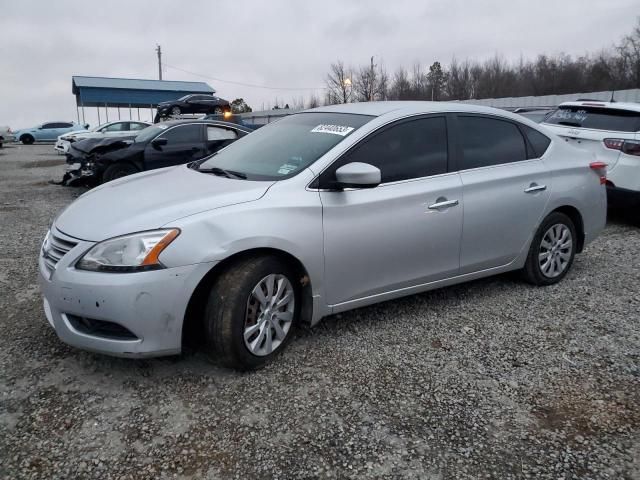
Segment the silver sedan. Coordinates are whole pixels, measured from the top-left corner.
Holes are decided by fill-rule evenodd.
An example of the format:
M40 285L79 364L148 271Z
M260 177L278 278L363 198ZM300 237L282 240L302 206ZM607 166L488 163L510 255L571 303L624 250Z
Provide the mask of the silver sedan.
M499 110L460 104L417 102L378 102L324 107L292 115L262 128L208 158L187 165L146 172L110 182L80 197L58 216L44 240L39 263L46 318L63 341L80 348L113 355L134 357L176 354L188 338L204 339L205 348L224 364L242 370L264 365L282 350L299 322L314 324L327 315L436 288L518 269L526 280L541 287L560 281L570 269L575 256L604 229L606 213L606 166L523 117Z

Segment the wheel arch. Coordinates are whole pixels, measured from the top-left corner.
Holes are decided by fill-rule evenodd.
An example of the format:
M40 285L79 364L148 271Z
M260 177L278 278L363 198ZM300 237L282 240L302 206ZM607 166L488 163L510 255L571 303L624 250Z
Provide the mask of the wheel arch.
M208 293L216 278L237 263L250 257L269 256L275 256L295 271L300 285L302 294L301 317L302 322L310 322L313 314L313 298L310 277L307 270L301 261L290 253L277 248L266 247L264 248L253 248L237 252L212 267L200 281L192 293L186 309L182 327L182 346L193 344L204 338L202 321Z
M572 221L575 227L578 236L577 241L577 247L576 252L579 253L583 250L585 242L585 237L584 224L582 216L577 208L571 205L564 205L554 209L551 213L556 212L562 213L568 216Z

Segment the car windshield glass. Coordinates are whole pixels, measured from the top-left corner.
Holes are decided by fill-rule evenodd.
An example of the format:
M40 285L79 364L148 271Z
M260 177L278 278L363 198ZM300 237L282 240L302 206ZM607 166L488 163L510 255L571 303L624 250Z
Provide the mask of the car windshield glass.
M279 180L291 177L310 165L329 150L374 117L365 115L334 113L308 112L285 117L250 134L225 148L199 165L199 170L204 171L214 168L236 172L251 180Z
M161 125L156 125L150 126L140 131L140 132L135 138L134 142L145 142L155 137L168 128L168 126L164 124L159 124Z
M572 127L625 132L634 132L640 130L640 112L636 112L617 109L608 109L595 107L581 106L568 106L564 107L560 107L551 114L543 123Z
M184 96L179 98L175 101L184 101L191 97L191 95L186 95Z

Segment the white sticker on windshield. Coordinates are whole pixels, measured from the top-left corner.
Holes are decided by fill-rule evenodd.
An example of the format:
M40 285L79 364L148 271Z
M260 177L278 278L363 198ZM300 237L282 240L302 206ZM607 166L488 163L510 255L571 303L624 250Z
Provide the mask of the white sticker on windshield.
M278 172L276 173L283 175L287 175L298 168L298 166L296 165L291 164L287 163L279 167Z
M324 133L333 134L341 136L345 136L349 134L355 128L341 125L322 124L315 127L310 131L313 133Z

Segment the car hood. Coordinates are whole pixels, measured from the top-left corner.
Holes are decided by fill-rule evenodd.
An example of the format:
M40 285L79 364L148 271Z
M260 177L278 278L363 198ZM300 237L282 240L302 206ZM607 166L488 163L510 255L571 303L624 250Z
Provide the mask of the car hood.
M90 153L97 149L113 150L119 148L125 148L131 145L136 135L128 135L130 136L112 137L107 137L101 136L98 138L83 138L74 143L72 147L74 149L84 153Z
M253 201L262 197L274 182L263 182L238 180L201 173L182 165L142 173L109 182L82 195L62 212L54 222L56 228L69 236L88 241L100 241L120 235L163 227L178 219L195 214L231 205Z

